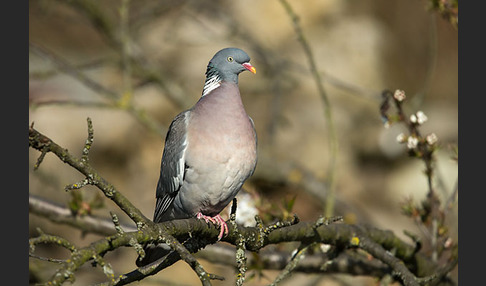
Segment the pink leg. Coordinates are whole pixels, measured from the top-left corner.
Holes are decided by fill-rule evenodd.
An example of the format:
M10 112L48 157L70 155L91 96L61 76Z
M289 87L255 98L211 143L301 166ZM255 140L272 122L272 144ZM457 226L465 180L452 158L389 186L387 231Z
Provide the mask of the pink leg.
M220 232L218 236L218 241L221 240L224 235L224 234L228 234L228 227L226 223L222 217L219 214L213 217L208 216L204 215L200 212L198 212L196 217L199 219L203 219L208 223L209 221L212 222L212 223L220 226Z

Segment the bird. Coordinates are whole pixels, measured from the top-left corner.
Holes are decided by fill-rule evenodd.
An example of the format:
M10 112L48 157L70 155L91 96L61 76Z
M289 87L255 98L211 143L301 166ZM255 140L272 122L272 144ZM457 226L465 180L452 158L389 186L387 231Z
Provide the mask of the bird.
M182 219L195 217L217 225L220 229L218 241L228 233L228 227L220 213L235 197L247 179L253 175L257 162L257 136L253 120L246 112L240 94L238 83L238 75L247 70L255 75L256 69L250 63L250 56L240 48L228 47L217 51L207 65L202 93L198 101L191 108L180 113L172 120L167 133L161 161L160 174L156 189L156 202L153 221L157 223L177 219ZM171 252L167 244L149 244L144 247L146 257L137 259L136 264L140 267L158 260Z

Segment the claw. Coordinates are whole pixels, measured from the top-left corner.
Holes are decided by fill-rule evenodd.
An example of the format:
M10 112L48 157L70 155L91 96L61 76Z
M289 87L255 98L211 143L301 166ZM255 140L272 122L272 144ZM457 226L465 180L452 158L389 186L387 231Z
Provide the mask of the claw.
M195 216L199 219L203 219L207 222L205 223L211 222L214 224L219 225L220 227L220 232L218 236L218 241L220 241L225 234L227 235L229 231L226 223L222 217L219 214L213 217L208 216L204 215L200 212Z

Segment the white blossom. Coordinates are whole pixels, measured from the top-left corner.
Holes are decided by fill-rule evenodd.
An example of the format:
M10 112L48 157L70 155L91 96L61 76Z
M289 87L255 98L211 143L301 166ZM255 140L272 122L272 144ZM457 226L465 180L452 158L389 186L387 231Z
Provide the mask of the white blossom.
M435 133L432 133L426 136L426 140L429 145L434 145L438 140L438 138Z
M239 225L248 226L253 226L255 223L255 217L258 213L258 210L255 205L255 201L249 193L240 192L238 195L238 207L236 213L236 221Z
M416 148L418 144L419 141L418 138L417 138L413 136L409 136L407 142L407 148L412 149Z
M402 102L404 99L405 101L406 96L404 91L403 90L399 90L397 89L394 94L394 97L397 101Z
M410 121L415 124L416 122L417 124L417 116L415 114L411 114L413 115L410 115Z
M407 141L407 137L404 133L400 133L396 138L397 142L399 143L403 143Z
M418 111L416 114L417 119L417 123L420 124L421 124L425 123L428 119L424 112L422 111Z
M331 245L329 244L322 244L321 243L320 248L323 253L327 253L331 248Z

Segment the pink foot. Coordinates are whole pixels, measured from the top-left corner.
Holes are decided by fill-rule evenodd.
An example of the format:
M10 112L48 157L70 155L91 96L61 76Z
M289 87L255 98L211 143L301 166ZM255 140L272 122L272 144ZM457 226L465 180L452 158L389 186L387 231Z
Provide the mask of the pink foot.
M222 217L219 214L213 217L208 216L204 215L200 212L195 216L199 219L203 219L208 223L209 221L212 222L212 223L220 226L220 232L218 236L218 241L220 241L224 235L224 234L228 234L228 227L226 223Z

